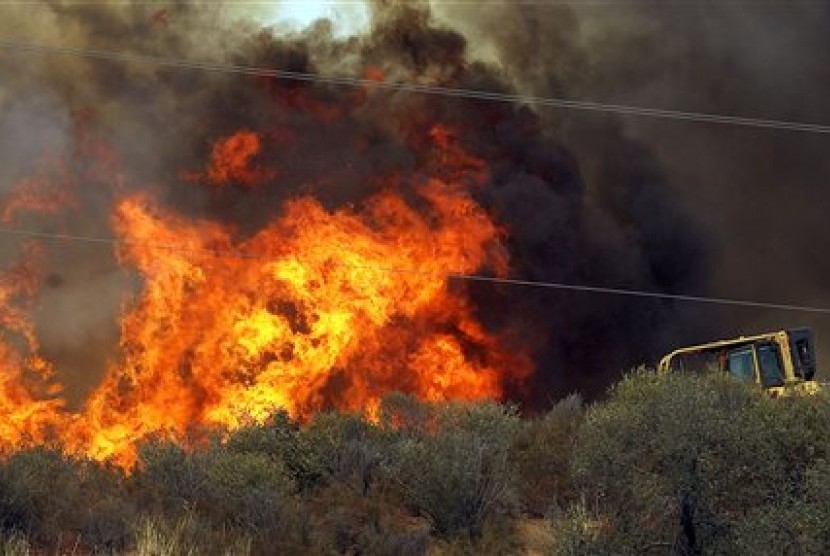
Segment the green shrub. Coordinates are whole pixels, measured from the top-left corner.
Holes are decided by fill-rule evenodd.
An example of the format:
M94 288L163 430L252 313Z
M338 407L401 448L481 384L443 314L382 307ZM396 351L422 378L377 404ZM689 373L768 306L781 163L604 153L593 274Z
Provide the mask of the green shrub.
M302 442L303 432L298 421L294 420L283 410L276 412L262 424L252 424L232 432L224 444L229 451L237 453L250 453L264 455L282 462L293 477L300 491L306 491L316 486L322 478L322 472L313 454L308 452L309 444Z
M403 509L387 501L379 490L373 489L368 495L364 495L352 485L335 483L319 487L307 502L313 530L309 553L327 554L408 555L420 555L425 553L430 529L426 523L413 521Z
M124 473L113 466L78 459L65 455L58 450L47 448L35 448L13 454L0 463L0 527L5 535L14 537L15 533L23 535L37 548L56 548L62 543L70 543L89 551L97 550L110 551L123 549L130 540L130 524L134 518L134 507L124 488Z
M85 462L82 471L84 498L76 501L75 511L78 519L78 531L85 547L107 553L121 551L131 542L133 526L136 516L136 505L131 495L126 489L126 478L122 470L110 465L93 462Z
M302 445L312 468L330 483L334 482L349 484L366 496L375 479L381 465L388 459L389 449L388 439L382 431L359 415L344 413L324 413L316 416L302 431Z
M803 484L804 490L801 495L787 497L775 504L762 504L748 510L744 518L736 525L733 537L733 545L738 552L749 554L815 554L826 553L830 541L830 463L822 458L811 463L806 472L806 479Z
M806 502L809 470L817 458L828 454L827 405L822 399L799 397L772 399L758 389L720 375L691 376L678 374L658 375L641 371L630 375L613 388L608 402L591 407L579 432L573 467L577 486L591 503L592 519L607 524L597 545L613 546L615 552L643 553L661 546L681 554L717 553L728 554L753 546L760 530L776 523L770 516L786 520L767 535L767 546L783 546L797 541L799 526L809 518Z
M287 550L302 544L302 513L296 494L296 484L281 460L259 453L231 450L219 443L189 455L177 446L166 443L154 443L143 447L140 453L140 463L133 478L135 488L142 493L150 513L162 516L169 521L181 520L188 516L198 525L203 521L207 529L219 529L245 535L257 546L272 546Z
M33 542L52 545L58 541L64 528L71 529L76 523L77 506L81 492L81 487L79 463L64 456L60 451L43 448L36 448L14 454L0 464L0 526L4 532L19 532L28 536Z
M515 409L492 403L466 404L449 403L433 406L429 421L433 423L421 432L409 430L400 437L392 449L391 460L386 469L386 476L404 503L429 520L434 531L442 537L450 537L464 531L475 538L481 534L483 524L490 515L515 508L515 465L511 458L510 450L520 425Z
M549 515L558 509L565 508L572 493L571 464L577 428L581 423L583 415L581 399L577 396L570 396L556 404L551 410L541 417L523 422L512 448L517 467L519 496L525 511L535 516Z
M565 512L553 517L553 536L555 540L555 546L554 553L558 556L577 556L632 555L636 554L627 546L611 546L612 536L608 534L606 523L599 519L594 511L589 510L584 500L579 500L572 503ZM667 553L666 549L657 553Z
M196 506L202 514L210 517L218 525L241 529L253 534L282 530L283 522L293 510L293 495L295 488L292 480L280 463L258 454L237 454L220 449L195 455L196 463L203 469L204 481L200 488Z
M180 446L172 442L156 440L152 440L139 447L138 463L131 480L143 508L151 513L158 512L167 515L180 515L187 512L197 501L200 495L200 490L205 481L204 472L195 459Z
M384 397L381 401L380 410L380 424L383 429L395 431L398 436L419 437L426 433L430 427L434 425L435 409L432 405L422 402L412 395L398 392L393 392Z

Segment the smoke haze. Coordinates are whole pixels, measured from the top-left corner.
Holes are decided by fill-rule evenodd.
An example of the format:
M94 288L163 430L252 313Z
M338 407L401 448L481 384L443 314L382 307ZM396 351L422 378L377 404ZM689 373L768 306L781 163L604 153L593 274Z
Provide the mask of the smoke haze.
M15 214L14 226L93 236L113 236L109 212L115 196L124 191L150 190L183 215L233 225L243 236L253 234L280 213L285 200L311 193L329 210L359 204L387 185L378 176L428 176L436 161L421 156L422 131L435 121L446 123L463 149L490 165L485 182L474 187L474 197L504 230L511 278L829 306L830 267L822 256L830 246L825 212L830 205L828 138L816 135L619 116L399 92L365 90L2 50L0 54L0 193L8 196L25 176L56 174L54 155L67 157L78 180L75 205L60 214ZM300 32L264 27L255 7L183 2L116 4L45 2L32 6L0 5L0 37L21 41L258 66L328 75L370 76L379 71L385 80L830 124L829 9L821 4L773 7L744 4L655 6L620 5L462 4L377 2L371 4L372 24L364 36L336 37L324 19ZM512 348L530 354L536 371L527 379L506 384L507 396L537 408L574 390L593 397L629 367L653 360L676 345L775 328L812 324L821 338L830 338L830 326L823 317L538 289L452 282L474 306L478 318ZM140 288L136 278L119 269L112 251L93 244L48 244L48 278L38 300L36 322L41 345L78 404L100 378L107 360L118 357L118 318L127 294ZM255 130L265 137L257 161L269 169L256 192L240 183L220 190L196 186L215 141L241 130ZM11 264L18 252L19 238L1 237L0 264Z

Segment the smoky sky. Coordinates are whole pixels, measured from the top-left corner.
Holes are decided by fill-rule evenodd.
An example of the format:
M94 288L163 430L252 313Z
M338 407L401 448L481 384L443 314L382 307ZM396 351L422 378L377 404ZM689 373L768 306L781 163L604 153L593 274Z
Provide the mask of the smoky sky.
M223 220L250 234L278 213L283 199L313 193L329 208L358 203L389 182L376 177L429 175L430 164L416 146L429 122L446 122L467 151L488 161L491 177L474 195L506 231L511 278L830 306L827 219L830 139L819 135L564 111L518 103L502 103L399 92L371 92L347 88L142 65L3 52L0 65L0 193L33 170L42 151L74 153L78 174L85 172L77 153L78 112L92 109L91 133L105 137L120 155L117 172L84 176L81 207L57 219L34 218L20 222L43 229L110 235L107 207L120 189L150 189L185 215ZM829 8L818 4L786 7L727 4L557 6L536 4L373 3L371 29L363 36L335 39L326 20L288 36L262 27L253 15L231 5L178 2L118 6L45 2L34 7L3 6L0 31L3 38L358 77L369 67L382 67L387 79L493 91L830 124ZM485 325L533 356L537 371L527 383L507 385L510 397L536 408L575 390L597 396L621 373L682 344L788 326L813 325L820 337L830 337L826 317L478 283L454 285L465 290ZM39 302L37 322L45 353L56 358L66 381L82 392L99 377L106 359L116 357L117 315L130 282L105 249L65 244L50 247L52 277ZM262 159L274 164L275 178L256 193L239 186L212 193L187 183L181 172L203 170L213 141L243 128L266 133ZM8 238L0 240L2 263L12 259L17 243Z

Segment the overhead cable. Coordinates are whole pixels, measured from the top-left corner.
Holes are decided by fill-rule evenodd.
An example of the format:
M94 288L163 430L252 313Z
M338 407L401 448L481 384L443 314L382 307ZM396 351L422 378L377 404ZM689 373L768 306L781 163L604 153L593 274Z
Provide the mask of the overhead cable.
M830 308L784 303L728 298L667 293L643 290L546 281L527 280L454 272L450 271L439 273L409 268L390 267L378 265L357 265L334 261L333 265L358 270L365 270L389 273L400 273L452 280L462 280L516 286L624 296L753 308L825 314L830 315ZM220 250L204 248L189 248L173 245L115 238L45 232L12 228L0 228L0 234L64 241L71 241L113 245L139 245L149 248L226 258L261 260L270 260L264 255L231 250Z
M523 103L544 107L632 116L728 125L784 131L830 134L830 125L814 123L750 117L596 102L590 101L516 94L475 89L402 82L394 82L345 76L336 76L276 69L258 66L234 65L169 57L153 56L97 49L47 45L18 41L0 37L0 49L17 52L39 53L45 55L73 56L91 59L125 63L131 63L221 73L237 74L286 80L319 83L338 86L363 87L404 92L505 103Z

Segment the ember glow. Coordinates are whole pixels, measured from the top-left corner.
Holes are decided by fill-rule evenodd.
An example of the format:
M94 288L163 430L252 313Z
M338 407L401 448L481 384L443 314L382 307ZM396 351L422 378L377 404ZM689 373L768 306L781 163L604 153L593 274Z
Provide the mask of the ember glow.
M301 420L332 408L373 412L385 394L398 390L429 400L493 398L515 402L531 413L574 391L598 396L617 374L685 342L692 329L666 301L586 295L446 277L458 273L702 295L706 250L696 227L666 188L657 160L614 119L563 119L565 113L524 104L418 92L422 86L541 96L581 96L585 91L569 81L588 60L580 32L537 33L536 18L506 3L497 10L443 6L439 19L428 2L183 2L166 3L39 3L36 9L9 7L0 18L1 35L41 37L48 44L327 77L301 80L76 56L42 56L23 51L0 56L0 191L0 226L36 232L37 237L0 233L0 453L54 441L76 454L132 465L140 441L157 435L191 445L282 408ZM487 20L492 23L463 33L457 27ZM553 18L567 29L581 29L567 18ZM490 44L498 61L479 58Z
M193 181L199 181L203 180L215 186L220 186L236 183L247 186L255 186L274 176L273 170L257 167L256 159L261 149L261 140L258 134L244 130L217 141L213 148L208 169L204 174L196 173L185 173L184 177Z
M120 321L120 352L79 414L66 411L56 386L50 383L51 364L39 357L37 338L23 308L12 303L37 297L37 274L27 265L43 266L36 252L24 252L22 266L11 270L2 283L4 335L21 337L0 344L4 378L0 411L6 449L56 438L74 452L131 465L137 441L158 433L181 440L195 429L231 429L251 420L262 420L279 407L302 419L324 408L372 411L384 394L398 389L428 400L500 398L505 378L520 379L532 369L528 357L510 352L478 322L462 288L450 288L445 274L479 272L483 267L504 275L509 264L500 229L470 195L487 171L485 162L464 152L446 127L438 124L424 132L423 143L435 174L408 186L410 200L398 191L402 178L395 178L359 205L327 209L311 195L285 200L281 214L245 238L228 224L181 215L145 191L123 193L114 201L110 224L119 241L116 256L126 271L137 273L141 280L139 295L126 304ZM261 186L272 175L254 166L261 139L255 132L241 130L214 141L202 186ZM54 206L33 201L27 208L33 212L54 212ZM20 204L25 196L11 195L10 202ZM33 183L25 179L19 186L26 192Z

